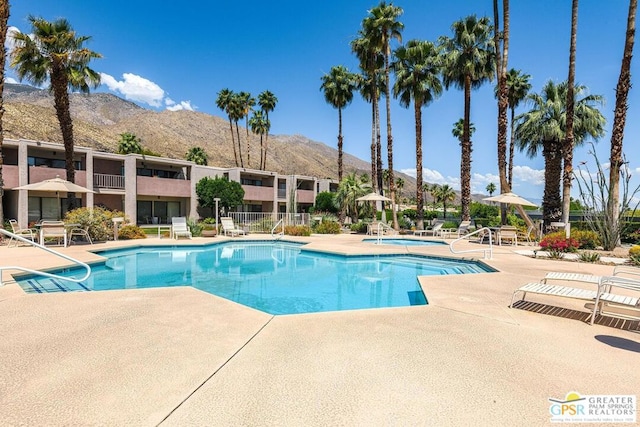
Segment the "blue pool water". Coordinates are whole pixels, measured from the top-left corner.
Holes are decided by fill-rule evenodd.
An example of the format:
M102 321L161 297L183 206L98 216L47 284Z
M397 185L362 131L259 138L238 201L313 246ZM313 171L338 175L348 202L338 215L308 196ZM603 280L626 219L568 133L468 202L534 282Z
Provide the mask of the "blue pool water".
M92 275L82 284L40 277L24 277L17 282L28 292L47 292L128 289L158 287L191 286L209 293L273 314L286 314L398 306L423 305L427 303L416 276L472 273L493 271L482 263L406 255L354 256L349 257L302 250L300 245L283 242L256 242L246 241L241 243L224 243L201 247L154 247L100 252L108 260L104 263L92 266ZM59 275L80 277L85 270L67 269Z
M446 245L446 242L436 241L416 240L412 239L394 238L381 238L380 241L381 244L391 245L406 246L437 246ZM368 238L363 240L363 242L374 243L378 242L378 238Z

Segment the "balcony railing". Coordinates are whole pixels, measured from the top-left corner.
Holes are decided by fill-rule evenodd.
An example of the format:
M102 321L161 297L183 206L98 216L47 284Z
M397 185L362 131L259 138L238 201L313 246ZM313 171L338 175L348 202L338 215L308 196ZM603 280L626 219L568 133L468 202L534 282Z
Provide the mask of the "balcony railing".
M94 173L94 187L97 188L121 189L125 189L125 177L121 175L104 174Z

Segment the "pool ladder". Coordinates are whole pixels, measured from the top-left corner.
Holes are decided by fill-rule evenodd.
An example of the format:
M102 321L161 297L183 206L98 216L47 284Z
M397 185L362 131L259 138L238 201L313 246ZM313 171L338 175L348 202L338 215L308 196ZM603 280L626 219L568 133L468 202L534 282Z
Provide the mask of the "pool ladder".
M280 219L274 226L271 230L271 235L273 239L280 240L284 235L284 229L283 220L285 219ZM282 225L282 229L280 232L276 233L276 229L277 229L279 225Z
M86 280L91 275L91 269L89 265L85 263L68 256L30 240L0 228L0 233L15 240L26 243L72 262L86 269L86 273L82 278L65 277L20 266L6 266L0 265L0 286L3 286L2 275L4 270L17 270L54 279L64 280L79 283Z
M493 250L492 233L491 229L487 227L484 227L472 232L464 235L456 239L449 244L449 248L452 253L456 254L476 252L482 252L484 259L492 259ZM489 240L489 245L488 249L473 249L460 251L456 251L453 246L457 242L476 234L480 234L482 232L483 237L480 239L484 240L484 236L488 234Z

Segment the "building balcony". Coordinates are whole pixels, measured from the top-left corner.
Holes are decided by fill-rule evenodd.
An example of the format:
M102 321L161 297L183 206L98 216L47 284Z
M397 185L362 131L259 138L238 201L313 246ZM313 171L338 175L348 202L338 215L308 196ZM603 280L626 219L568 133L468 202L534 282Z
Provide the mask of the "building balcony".
M29 184L40 182L48 179L52 179L58 177L62 179L66 179L66 170L61 168L52 168L40 166L29 166ZM75 184L86 187L86 171L82 170L75 170Z
M105 189L118 189L125 190L125 177L121 175L106 174L94 173L94 188Z
M137 194L140 195L153 196L174 197L191 198L191 180L178 179L155 177L137 176Z
M297 190L297 203L308 203L312 204L315 203L315 198L314 191L312 190L299 190L301 189Z
M260 186L242 185L243 190L245 191L244 200L257 201L273 201L274 195L274 187Z

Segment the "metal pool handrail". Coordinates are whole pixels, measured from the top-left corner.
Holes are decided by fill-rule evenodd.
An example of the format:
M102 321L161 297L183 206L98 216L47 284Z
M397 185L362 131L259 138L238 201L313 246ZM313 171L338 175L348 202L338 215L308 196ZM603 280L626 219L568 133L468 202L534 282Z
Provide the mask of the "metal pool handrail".
M394 229L390 226L382 222L378 222L377 227L377 239L376 244L381 244L382 240L382 238L381 237L385 229L391 230L395 232L395 229Z
M493 248L492 239L492 231L488 227L484 227L458 238L453 241L449 244L449 248L452 253L456 254L476 252L482 252L485 259L492 259ZM453 246L455 243L473 235L481 233L479 232L488 232L489 238L489 249L474 249L459 251L454 250Z
M275 231L279 225L283 223L284 219L285 218L281 218L274 226L271 230L271 235L274 239L276 236L276 235ZM284 234L284 226L282 230L282 231L276 234L279 236L278 239L282 238Z
M89 265L85 263L46 247L33 241L20 236L0 228L0 234L3 234L11 238L30 244L35 247L45 250L45 251L70 261L86 269L87 271L85 275L81 278L65 277L49 273L20 266L4 266L0 265L0 286L3 286L2 276L3 270L17 270L56 279L71 281L77 283L84 281L91 275L91 269Z

